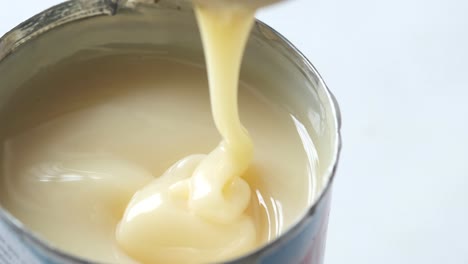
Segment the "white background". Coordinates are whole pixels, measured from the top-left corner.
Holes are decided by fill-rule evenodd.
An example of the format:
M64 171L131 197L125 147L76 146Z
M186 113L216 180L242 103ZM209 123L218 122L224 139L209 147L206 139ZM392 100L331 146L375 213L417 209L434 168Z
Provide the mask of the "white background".
M259 17L285 35L313 62L337 97L342 109L344 150L334 188L334 195L325 264L357 263L362 264L468 263L468 164L467 159L468 135L468 2L464 0L295 0L261 11ZM0 35L31 16L61 0L16 0L12 1L0 0Z

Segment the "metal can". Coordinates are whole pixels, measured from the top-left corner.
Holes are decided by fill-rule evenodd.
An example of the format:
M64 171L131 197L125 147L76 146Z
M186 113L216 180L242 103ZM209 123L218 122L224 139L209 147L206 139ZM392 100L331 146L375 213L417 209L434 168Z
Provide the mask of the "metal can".
M185 47L197 51L191 55L193 60L203 61L203 52L190 1L181 0L71 0L53 7L24 22L0 38L0 107L5 104L23 79L31 78L41 66L84 49L101 46L111 47L126 42L132 42L143 50L149 45L153 48L159 46L165 46L164 52L171 54L171 47ZM282 74L285 85L281 94L281 101L302 123L304 136L312 143L315 155L309 156L311 166L315 166L316 176L314 182L315 190L309 207L301 218L287 231L275 240L247 255L225 263L233 264L250 263L275 264L304 264L308 263L321 264L323 260L333 181L339 157L341 145L340 128L340 115L337 102L314 67L294 46L278 33L260 21L256 21L245 54L241 78L248 78L249 72L261 69L262 64L270 65L276 74ZM66 263L81 264L90 262L68 254L55 248L29 230L0 206L0 264L40 264L44 263L61 264ZM25 58L32 63L17 65ZM46 43L61 44L52 47ZM153 33L148 34L149 27Z

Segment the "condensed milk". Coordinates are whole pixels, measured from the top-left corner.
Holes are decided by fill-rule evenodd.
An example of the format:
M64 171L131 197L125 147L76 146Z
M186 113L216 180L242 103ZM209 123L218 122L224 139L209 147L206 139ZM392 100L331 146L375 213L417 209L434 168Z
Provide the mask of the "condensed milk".
M29 90L41 86L48 94L48 101L30 101L26 104L18 103L9 109L13 122L7 123L8 135L3 148L4 171L0 193L2 205L31 229L64 251L93 260L108 263L130 263L116 242L115 232L133 195L154 184L172 186L174 180L187 177L204 157L196 154L209 153L218 143L219 135L212 121L206 72L201 67L163 59L141 61L129 56L113 56L54 67L36 78L23 89ZM158 222L145 227L140 225L147 233L168 231L166 238L171 239L178 235L197 240L185 240L182 246L171 248L180 254L168 256L184 258L183 251L191 252L211 235L216 237L220 231L225 233L216 242L233 242L247 234L237 233L247 223L254 238L249 245L255 247L274 239L294 222L308 204L309 181L307 159L292 120L288 113L272 104L254 91L253 87L241 85L239 103L241 117L254 142L255 153L252 164L242 177L250 186L251 199L244 216L244 222L227 231L190 213L185 204L186 198L173 193L174 203L185 210L171 210L175 217L169 222ZM166 170L183 157L190 157L181 161L164 175ZM152 198L150 209L158 204L158 198ZM152 244L138 242L141 248ZM174 178L163 179L172 172ZM163 253L170 252L168 243ZM285 163L284 153L289 153ZM164 248L162 244L152 249ZM187 232L179 233L185 227ZM205 228L202 234L200 228Z
M229 260L244 255L274 240L298 221L312 201L311 173L310 158L304 149L299 121L285 109L272 103L270 98L256 92L256 87L241 82L238 101L238 78L242 52L253 22L254 9L235 8L215 12L203 6L196 9L204 41L208 72L208 83L204 68L189 61L175 60L165 56L146 58L122 54L93 58L78 54L48 68L23 85L25 91L39 90L47 95L47 100L34 100L34 93L16 96L7 109L11 121L3 129L3 173L0 178L0 204L28 227L60 250L90 260L109 263L202 263ZM210 114L210 95L213 114ZM221 34L230 27L229 34Z

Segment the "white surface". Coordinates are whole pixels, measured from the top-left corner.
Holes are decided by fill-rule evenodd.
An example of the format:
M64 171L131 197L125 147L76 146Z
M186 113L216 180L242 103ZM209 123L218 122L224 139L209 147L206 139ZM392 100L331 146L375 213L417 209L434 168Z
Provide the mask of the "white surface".
M344 147L335 187L325 264L357 263L361 264L468 263L468 183L468 163L466 163L468 99L468 3L464 0L399 0L387 1L365 0L297 0L261 11L259 17L285 35L313 62L337 97L342 109ZM30 0L14 1L0 0L0 34L41 10L61 1L57 0Z

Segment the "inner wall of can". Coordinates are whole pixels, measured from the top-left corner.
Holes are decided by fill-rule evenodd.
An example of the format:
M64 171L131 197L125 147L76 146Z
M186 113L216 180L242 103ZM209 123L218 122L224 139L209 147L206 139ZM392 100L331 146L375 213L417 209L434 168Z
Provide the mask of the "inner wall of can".
M140 5L134 1L127 1L114 16L94 16L86 19L68 22L34 38L23 44L0 62L0 115L7 115L3 109L21 84L49 65L54 64L65 58L82 54L81 59L86 60L94 56L99 56L133 52L139 56L169 57L204 65L203 51L197 25L192 10L183 5L175 5L169 1L162 1L158 4ZM337 157L338 142L336 110L321 79L302 56L280 36L262 23L257 23L247 46L242 67L241 80L251 84L270 100L284 107L302 126L300 132L313 173L311 184L313 188L310 199L311 206L327 186L331 172ZM122 47L130 45L134 48L130 51Z

